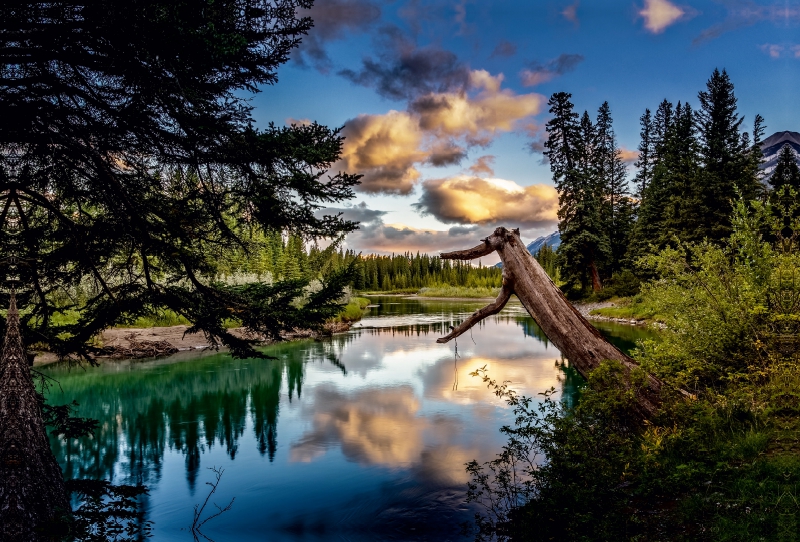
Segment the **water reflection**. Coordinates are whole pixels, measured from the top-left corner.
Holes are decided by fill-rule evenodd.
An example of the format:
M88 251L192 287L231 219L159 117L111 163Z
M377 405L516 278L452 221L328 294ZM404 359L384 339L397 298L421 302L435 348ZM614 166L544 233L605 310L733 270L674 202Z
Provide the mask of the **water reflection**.
M81 414L102 421L94 438L50 442L68 478L100 478L122 483L142 483L151 487L147 519L155 521L157 540L188 540L183 529L190 522L192 505L204 496L207 467L225 467L219 502L236 496L235 508L217 520L216 540L262 540L266 536L276 540L325 540L345 534L348 540L419 539L454 540L458 524L472 516L464 502L465 461L491 459L503 443L497 428L512 421L507 406L467 373L485 365L493 379L511 381L514 389L529 396L556 386L566 401L573 401L582 380L572 371L565 369L559 355L518 303L484 322L459 340L458 389L454 389L453 345L436 345L435 338L483 304L479 302L404 300L388 297L357 329L324 342L307 341L270 347L269 352L277 360L233 360L219 353L184 354L160 361L111 362L85 371L52 366L46 371L61 382L61 391L53 391L52 402L79 401ZM625 330L611 330L623 340Z

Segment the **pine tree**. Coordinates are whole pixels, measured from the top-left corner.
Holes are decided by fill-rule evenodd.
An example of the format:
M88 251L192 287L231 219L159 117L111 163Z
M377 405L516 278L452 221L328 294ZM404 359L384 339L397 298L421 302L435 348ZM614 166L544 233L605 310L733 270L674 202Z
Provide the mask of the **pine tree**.
M598 266L608 257L609 249L607 239L603 234L601 220L600 195L596 189L597 181L593 172L594 126L586 112L579 123L568 93L560 92L552 95L548 103L553 117L547 124L548 139L545 143L545 154L549 159L555 185L559 195L559 230L561 234L561 245L558 250L564 262L564 277L570 287L582 289L590 286L596 290L603 288Z
M651 245L658 245L663 225L665 208L669 197L668 190L669 180L664 163L668 136L672 128L674 109L673 104L665 99L659 105L649 125L642 127L642 140L639 147L649 147L647 164L649 172L642 174L641 168L639 178L646 181L639 185L639 200L636 212L636 222L633 228L630 253L630 259L634 261L648 253ZM643 122L647 120L647 112L642 118Z
M654 123L650 109L646 109L644 114L640 118L640 142L637 149L639 154L637 160L634 165L638 170L634 178L634 184L636 187L636 197L641 201L645 192L652 179L655 155Z
M22 333L62 356L90 357L98 350L90 341L103 329L158 309L169 308L193 322L188 333L204 332L213 345L224 343L237 356L262 355L252 348L253 341L231 334L223 322L233 314L250 330L273 337L292 327L318 325L337 312L346 274L334 275L301 306L292 302L306 294L303 281L233 286L218 282L219 261L208 256L233 245L244 245L243 232L253 223L263 231L291 232L308 237L336 237L357 227L338 216L314 214L326 206L352 197L359 176L343 173L325 174L340 157L343 142L337 131L320 125L255 128L246 94L275 83L278 69L313 23L298 15L298 6L310 7L307 0L217 0L213 1L133 0L126 2L0 2L0 210L0 274L6 288L0 304L7 307L12 287L24 315ZM16 515L33 534L37 517L53 517L55 504L34 487L60 483L23 463L16 472L35 479L32 485L0 476L0 538L10 541L29 534L10 531L9 505L25 498L31 517ZM82 316L76 324L60 322L58 298L89 283L94 291L79 308ZM27 403L25 409L40 418L40 405ZM1 441L0 455L7 457L9 442ZM26 401L34 394L17 394L15 401ZM3 381L0 394L14 394Z
M653 120L653 127L652 131L654 164L660 160L664 151L664 146L667 134L673 121L674 109L673 104L665 98L659 105Z
M700 173L699 150L694 123L694 115L691 106L687 103L683 104L679 103L675 108L673 120L667 132L663 146L662 157L656 172L661 193L662 214L657 236L653 240L658 247L668 245L675 237L682 241L697 241L703 239L699 235L705 218L701 213L703 199L697 179Z
M794 189L800 191L800 169L797 164L797 154L791 146L787 143L781 148L776 165L769 180L769 184L776 190L785 186L789 186Z
M630 243L631 230L633 223L632 202L628 195L627 169L622 159L613 127L613 122L609 105L607 101L599 107L595 128L594 171L597 181L595 189L599 195L601 207L602 234L608 238L608 259L604 266L605 278L622 269Z
M764 173L760 167L763 161L763 153L761 147L762 140L765 130L764 119L760 114L756 114L753 127L753 139L749 157L749 162L748 175L752 177L756 182L757 190L756 197L762 200L766 198L767 192L764 180Z
M730 217L733 209L733 203L738 193L748 198L754 198L758 192L757 180L749 174L750 148L744 144L739 130L744 119L737 114L737 101L731 81L725 70L721 72L715 69L706 85L706 90L699 93L700 108L694 116L698 132L703 169L702 174L699 178L703 202L697 212L703 217L696 236L719 242L728 237L731 231Z
M797 164L797 154L790 145L786 143L781 150L775 167L769 180L770 184L773 188L769 198L772 205L774 214L784 223L780 233L785 240L791 238L794 232L792 221L800 217L800 204L798 200L800 193L800 169Z

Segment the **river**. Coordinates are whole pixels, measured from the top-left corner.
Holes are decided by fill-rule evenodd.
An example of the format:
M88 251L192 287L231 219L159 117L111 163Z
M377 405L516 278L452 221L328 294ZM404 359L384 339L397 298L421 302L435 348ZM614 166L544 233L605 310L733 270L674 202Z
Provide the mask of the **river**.
M101 420L95 438L50 441L67 478L107 479L119 484L143 483L151 489L143 504L156 541L189 541L193 508L206 498L214 467L225 469L213 501L221 506L236 498L230 510L207 524L203 532L217 542L262 540L287 541L462 540L458 525L472 519L475 509L464 502L467 460L491 460L505 441L497 429L512 422L511 409L469 373L482 366L498 381L508 380L518 393L534 396L554 386L562 400L573 401L582 380L561 365L559 353L517 301L458 339L458 358L453 343L439 345L435 340L485 302L460 300L430 300L387 296L373 299L375 305L351 331L324 341L301 341L271 346L264 350L276 360L236 360L217 352L183 353L165 359L144 361L105 361L100 367L74 368L52 365L42 370L61 383L50 390L49 401L55 405L75 400L80 404L79 415ZM644 329L604 324L600 329L625 350L634 346L636 339L651 336Z

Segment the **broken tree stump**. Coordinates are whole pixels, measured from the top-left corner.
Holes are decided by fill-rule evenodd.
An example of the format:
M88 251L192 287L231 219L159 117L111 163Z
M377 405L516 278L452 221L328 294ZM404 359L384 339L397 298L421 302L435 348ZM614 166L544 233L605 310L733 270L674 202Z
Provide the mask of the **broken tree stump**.
M605 339L571 304L519 239L519 231L500 227L481 244L471 249L440 254L442 259L471 260L497 252L503 264L503 284L500 294L493 303L475 312L446 336L438 339L437 343L445 343L461 335L481 320L502 310L512 294L516 295L531 316L549 339L569 361L571 365L585 378L605 360L615 360L621 364L625 373L625 381L631 382L630 373L639 367L637 363ZM663 383L651 375L646 375L645 386L636 390L638 411L648 419L658 410Z

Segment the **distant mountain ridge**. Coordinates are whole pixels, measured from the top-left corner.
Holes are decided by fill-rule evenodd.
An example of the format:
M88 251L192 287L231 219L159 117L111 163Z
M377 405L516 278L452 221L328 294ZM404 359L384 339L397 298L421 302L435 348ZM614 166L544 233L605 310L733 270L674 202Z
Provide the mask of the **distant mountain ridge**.
M551 249L555 250L559 247L561 242L560 233L557 231L548 235L537 238L526 246L528 252L534 255L545 245L549 245Z
M784 145L789 144L795 152L795 159L799 166L800 164L800 133L791 131L777 132L770 136L761 143L761 147L764 158L760 168L765 174L764 180L765 184L774 170L777 162L780 151Z
M559 247L561 242L560 233L557 231L546 236L542 236L537 238L526 246L526 248L531 255L535 255L544 245L549 245L554 251ZM500 262L494 266L502 269L502 262Z

